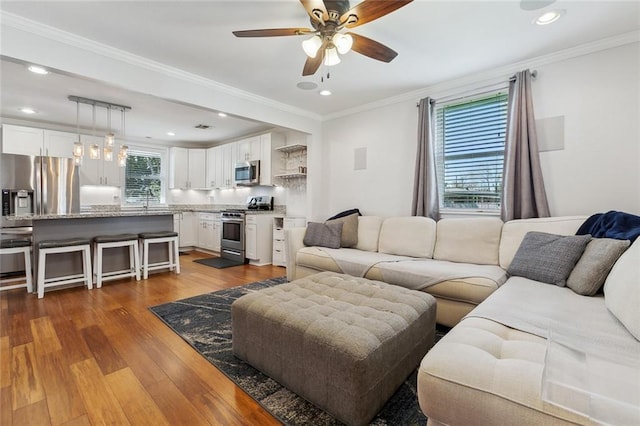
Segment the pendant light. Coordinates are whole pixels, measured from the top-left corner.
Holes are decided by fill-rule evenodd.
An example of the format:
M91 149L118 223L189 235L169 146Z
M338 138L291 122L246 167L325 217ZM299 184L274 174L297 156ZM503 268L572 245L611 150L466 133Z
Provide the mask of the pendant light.
M76 101L76 107L77 111L76 124L77 138L74 144L73 149L73 153L74 165L81 165L84 154L84 147L81 141L79 130L79 112L80 108L79 105L79 101Z
M104 157L104 161L113 161L113 148L114 144L115 136L111 131L111 106L107 106L108 128L108 132L104 138L104 146L103 151Z
M128 154L128 146L123 144L122 143L119 150L118 157L119 167L126 167L127 160ZM123 142L125 138L125 115L126 111L125 108L121 108L122 137Z
M95 160L99 160L101 156L100 153L100 146L95 143L90 145L89 151L89 155L90 159ZM92 107L92 136L95 141L95 104L93 104Z

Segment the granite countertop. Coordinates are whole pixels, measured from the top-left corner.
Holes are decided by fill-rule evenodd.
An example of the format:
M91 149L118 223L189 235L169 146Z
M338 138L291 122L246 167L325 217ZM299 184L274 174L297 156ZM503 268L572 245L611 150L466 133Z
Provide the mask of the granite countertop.
M97 218L120 217L148 216L169 215L173 215L174 213L168 210L156 210L150 209L152 210L108 211L95 211L74 213L62 214L25 215L17 216L6 216L5 218L10 221L31 220L69 219L86 218Z

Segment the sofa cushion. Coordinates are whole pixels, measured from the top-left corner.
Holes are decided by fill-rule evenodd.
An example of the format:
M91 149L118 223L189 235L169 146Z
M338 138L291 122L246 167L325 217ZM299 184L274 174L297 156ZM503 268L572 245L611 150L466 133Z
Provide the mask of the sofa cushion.
M640 239L637 239L617 261L606 279L604 286L605 303L610 312L617 318L636 339L640 340L640 291Z
M436 242L433 257L434 259L488 265L497 265L501 231L503 223L499 218L446 218L437 222Z
M329 271L343 273L358 277L363 277L371 266L379 262L392 262L403 260L412 259L410 257L400 256L374 252L370 252L354 249L347 248L333 249L314 247L306 247L298 251L296 258L297 265L321 271Z
M385 219L381 227L378 251L384 253L425 258L432 258L435 243L436 233L436 222L430 218L419 216L412 216L410 217L394 217Z
M567 278L582 255L586 246L591 239L591 235L571 236L563 236L533 231L526 234L508 269L509 274L560 286L565 286Z
M530 425L589 424L585 417L542 401L541 386L547 342L544 338L520 331L483 318L465 318L433 347L423 360L418 372L417 390L420 407L429 419L441 424L464 425Z
M358 241L358 222L359 213L355 213L353 214L333 219L329 219L326 223L332 223L339 222L343 223L341 238L341 247L352 247L356 245Z
M526 233L530 231L535 231L544 232L561 235L574 235L586 218L585 216L567 216L565 217L537 218L531 219L521 219L509 221L503 224L499 252L500 266L507 270Z
M318 223L314 222L309 222L307 227L303 242L307 246L318 246L334 248L339 248L341 244L341 238L343 223L341 222Z
M609 272L616 261L628 247L630 244L630 240L621 240L606 238L593 238L586 247L584 252L567 280L567 286L577 293L582 295L591 296L595 295L602 286Z
M358 241L355 248L366 251L378 251L378 247L380 230L383 222L383 218L375 216L360 216L358 219Z

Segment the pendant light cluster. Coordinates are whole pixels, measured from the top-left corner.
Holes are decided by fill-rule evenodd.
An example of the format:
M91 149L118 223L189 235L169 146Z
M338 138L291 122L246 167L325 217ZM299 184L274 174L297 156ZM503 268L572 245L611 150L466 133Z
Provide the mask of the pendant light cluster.
M81 165L85 152L84 145L80 138L80 104L87 104L92 106L92 135L95 141L96 111L96 107L101 108L105 108L107 112L107 131L101 144L95 142L89 145L88 150L89 159L96 160L102 158L106 161L114 161L114 152L116 151L115 140L115 135L112 128L111 113L113 109L121 111L121 133L120 138L124 141L125 133L125 117L126 111L131 109L131 107L92 99L74 96L69 96L68 99L77 104L77 113L76 122L77 140L74 144L73 152L74 164ZM126 166L126 161L128 154L128 147L122 143L118 150L118 163L120 167Z

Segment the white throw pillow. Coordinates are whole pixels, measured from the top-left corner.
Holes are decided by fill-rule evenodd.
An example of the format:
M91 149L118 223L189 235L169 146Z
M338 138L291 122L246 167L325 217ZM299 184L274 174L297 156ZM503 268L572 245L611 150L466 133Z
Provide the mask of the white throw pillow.
M605 282L604 286L605 304L609 310L627 329L636 339L640 340L640 238L638 238L620 257L614 265Z

